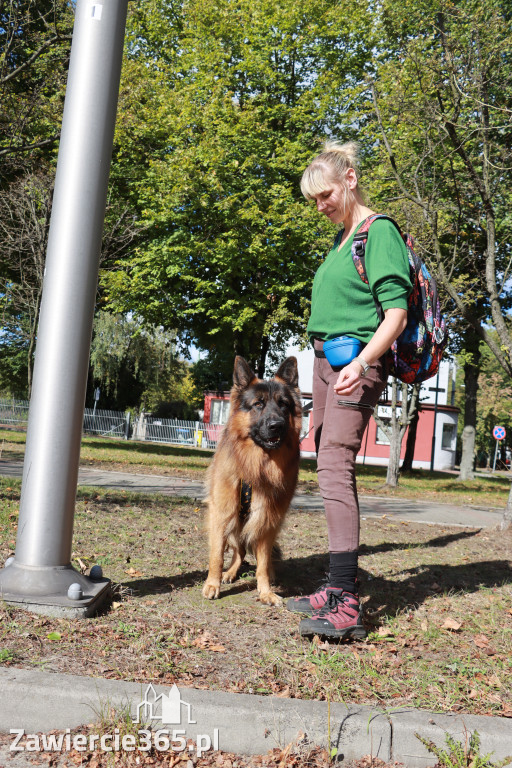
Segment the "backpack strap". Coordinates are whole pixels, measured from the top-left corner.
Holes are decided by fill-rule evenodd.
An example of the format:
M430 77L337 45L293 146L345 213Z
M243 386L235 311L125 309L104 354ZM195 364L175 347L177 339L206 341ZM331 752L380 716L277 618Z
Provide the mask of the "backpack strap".
M388 216L383 214L373 214L365 219L354 236L351 249L353 261L356 269L361 279L365 284L369 285L369 281L367 275L365 267L365 252L368 236L368 232L371 225L376 219L385 219L391 221L398 230L403 239L403 235L399 226L395 220ZM381 304L372 294L374 300L379 323L383 323L384 315Z

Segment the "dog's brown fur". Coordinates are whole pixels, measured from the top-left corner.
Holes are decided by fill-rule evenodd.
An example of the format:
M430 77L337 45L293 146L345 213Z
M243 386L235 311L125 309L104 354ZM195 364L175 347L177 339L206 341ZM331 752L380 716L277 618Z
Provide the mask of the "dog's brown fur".
M272 569L271 554L296 486L299 463L299 444L302 416L296 358L290 357L282 363L274 379L268 381L258 379L243 358L236 357L234 369L234 382L230 398L230 415L208 473L208 523L210 547L209 573L203 588L203 595L211 600L219 596L221 582L230 583L235 580L247 548L255 555L257 563L256 577L260 601L270 605L277 605L281 600L271 589ZM252 497L249 515L244 520L240 514L240 496L241 480L252 486ZM229 547L234 551L229 569L223 573L224 552Z

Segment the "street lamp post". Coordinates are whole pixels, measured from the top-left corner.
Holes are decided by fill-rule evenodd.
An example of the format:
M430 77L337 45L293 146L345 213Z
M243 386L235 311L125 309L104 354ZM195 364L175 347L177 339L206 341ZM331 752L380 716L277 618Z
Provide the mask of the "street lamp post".
M0 572L0 595L7 603L18 604L36 612L61 615L83 616L92 614L108 593L109 583L96 568L98 578L88 578L71 567L72 538L80 449L92 328L106 199L117 106L128 0L77 0L73 36L50 227L30 406L15 559Z

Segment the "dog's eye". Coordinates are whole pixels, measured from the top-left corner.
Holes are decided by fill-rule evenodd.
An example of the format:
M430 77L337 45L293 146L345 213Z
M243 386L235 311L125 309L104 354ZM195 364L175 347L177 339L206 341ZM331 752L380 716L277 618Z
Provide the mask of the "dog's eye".
M278 403L279 407L283 409L288 409L290 408L290 404L286 401L282 399L280 399Z
M264 406L264 403L261 401L256 401L253 405L254 408L262 410Z

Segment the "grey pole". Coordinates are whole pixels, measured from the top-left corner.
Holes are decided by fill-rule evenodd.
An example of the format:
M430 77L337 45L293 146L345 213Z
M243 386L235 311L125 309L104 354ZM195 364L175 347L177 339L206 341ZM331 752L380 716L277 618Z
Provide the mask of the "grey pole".
M73 36L52 210L30 406L15 560L0 572L0 596L8 602L21 603L34 610L45 612L43 605L61 606L66 616L75 609L76 615L88 615L109 583L106 579L91 580L71 568L72 536L88 366L102 235L119 88L128 0L77 0ZM69 594L82 594L80 601L67 598L69 586L77 584Z

